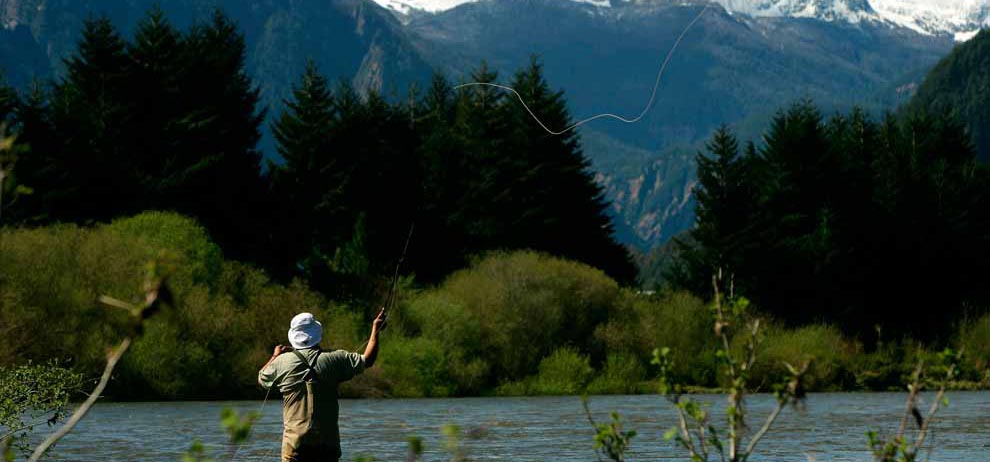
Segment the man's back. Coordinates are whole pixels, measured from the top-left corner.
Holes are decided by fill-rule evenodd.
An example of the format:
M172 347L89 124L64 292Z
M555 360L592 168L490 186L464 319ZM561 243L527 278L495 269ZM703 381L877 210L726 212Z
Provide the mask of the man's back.
M322 452L330 452L338 459L341 453L339 439L337 389L339 383L349 380L364 370L365 361L362 355L341 350L325 352L317 348L308 348L288 354L282 354L259 372L259 383L266 388L277 386L283 395L283 418L284 424L283 459L297 453L304 445Z

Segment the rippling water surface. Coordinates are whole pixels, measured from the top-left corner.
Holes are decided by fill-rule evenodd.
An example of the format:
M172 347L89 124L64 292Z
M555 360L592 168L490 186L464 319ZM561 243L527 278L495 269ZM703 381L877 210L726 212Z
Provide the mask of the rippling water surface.
M405 461L409 436L423 437L426 447L425 460L447 460L440 428L445 424L456 424L475 437L464 442L472 460L541 461L597 461L591 446L593 434L577 397L538 397L401 400L341 400L341 421L344 461L363 454L381 461ZM280 402L277 398L262 407L260 402L101 403L52 453L57 460L86 461L136 460L151 461L178 461L194 439L200 438L220 461L232 460L219 421L220 410L229 405L243 411L263 409L251 442L238 449L232 461L277 461L281 430ZM786 411L775 428L761 444L753 461L869 461L865 433L870 428L889 432L895 430L904 402L905 394L853 393L845 394L812 394L802 412ZM930 461L990 461L990 392L951 393L951 405L941 413L933 435L935 446ZM676 422L672 406L657 396L612 396L591 398L591 408L597 420L606 422L609 412L616 409L623 417L626 428L638 430L629 459L633 461L660 460L686 460L681 451L662 439L662 433ZM760 418L771 408L773 398L763 395L750 398L750 409ZM720 396L700 396L703 401L717 402Z

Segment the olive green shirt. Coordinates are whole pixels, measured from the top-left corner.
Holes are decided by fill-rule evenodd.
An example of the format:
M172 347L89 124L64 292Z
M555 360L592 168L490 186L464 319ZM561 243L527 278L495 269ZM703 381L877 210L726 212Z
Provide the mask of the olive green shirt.
M319 375L313 379L319 384L322 390L326 384L332 386L335 393L336 385L349 380L364 371L365 365L364 357L358 353L354 353L343 350L321 351L314 368ZM266 367L259 372L258 381L266 389L276 385L282 393L293 389L304 381L309 368L291 351L280 355ZM312 365L314 355L320 350L316 347L298 350Z

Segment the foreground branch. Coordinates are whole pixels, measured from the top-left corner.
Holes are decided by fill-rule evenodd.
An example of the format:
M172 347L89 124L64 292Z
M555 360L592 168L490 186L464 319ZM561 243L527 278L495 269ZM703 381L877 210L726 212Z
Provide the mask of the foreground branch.
M66 423L37 446L29 459L29 462L36 462L44 455L51 446L71 431L74 427L88 412L92 406L99 398L107 385L118 362L130 346L133 338L129 337L124 339L109 357L107 363L100 381L96 387L83 404L75 411L70 419Z
M130 334L109 354L106 366L98 384L88 397L73 413L69 420L37 446L27 462L36 462L57 442L71 431L88 413L107 386L117 365L132 344L143 332L143 322L157 312L162 302L171 303L171 294L162 278L152 283L149 277L144 305L139 307L108 297L100 297L100 301L110 306L128 309L132 316L132 328ZM152 263L151 268L153 274L158 267L157 263Z

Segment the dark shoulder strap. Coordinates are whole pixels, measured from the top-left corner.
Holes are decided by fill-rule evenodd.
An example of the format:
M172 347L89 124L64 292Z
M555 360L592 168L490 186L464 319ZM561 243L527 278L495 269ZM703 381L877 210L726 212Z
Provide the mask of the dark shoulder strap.
M307 374L303 377L304 381L311 372L312 376L312 380L317 380L318 374L315 369L315 365L318 360L320 354L320 350L318 349L312 364L308 362L304 355L303 355L297 350L293 349L292 352L306 365L309 370Z

